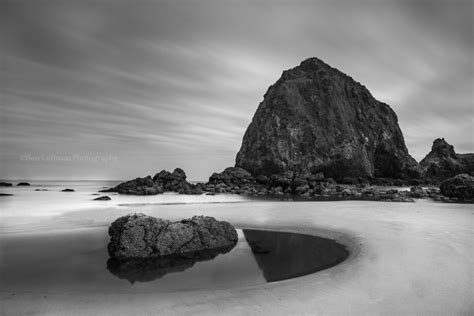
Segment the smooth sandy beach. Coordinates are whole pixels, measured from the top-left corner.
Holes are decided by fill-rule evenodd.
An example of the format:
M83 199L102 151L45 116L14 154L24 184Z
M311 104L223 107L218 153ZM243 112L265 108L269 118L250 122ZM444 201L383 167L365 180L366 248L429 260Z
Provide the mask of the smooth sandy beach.
M96 294L38 293L26 292L18 293L2 292L2 315L42 314L53 315L100 315L185 314L291 314L295 315L316 314L474 314L474 282L473 278L474 256L473 210L472 205L435 203L420 199L416 203L395 203L352 201L342 202L255 202L222 204L152 205L138 208L120 207L67 213L58 217L38 219L37 229L53 223L57 228L70 229L81 227L106 225L115 218L131 211L139 211L150 215L176 219L187 217L194 214L205 214L229 221L241 228L255 228L299 232L333 238L347 245L352 252L349 259L333 268L299 278L258 286L207 291L185 291L165 293L111 294Z

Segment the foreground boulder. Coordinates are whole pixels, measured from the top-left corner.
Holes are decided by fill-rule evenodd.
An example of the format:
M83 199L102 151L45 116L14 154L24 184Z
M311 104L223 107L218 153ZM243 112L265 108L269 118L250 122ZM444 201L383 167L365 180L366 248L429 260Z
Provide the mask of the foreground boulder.
M433 180L441 181L459 174L465 173L466 174L474 175L474 154L470 153L464 154L459 154L455 152L454 147L445 141L444 138L439 138L434 141L430 152L420 163L426 178Z
M188 183L186 180L186 174L182 169L176 168L172 173L168 171L163 170L156 174L152 179L151 175L144 178L137 178L120 184L113 188L99 191L102 192L115 192L123 194L138 195L154 195L166 192L177 192L181 194L202 194L203 190L200 184L196 185Z
M470 200L474 199L474 177L467 174L459 174L452 178L446 180L441 183L440 187L440 191L442 195L452 198L455 198L463 200Z
M420 177L421 170L417 162L409 155L395 112L386 104L376 100L365 87L340 71L315 58L311 58L302 62L299 66L283 72L281 78L268 89L253 118L244 136L241 148L237 155L235 166L249 171L254 177L280 175L290 172L292 178L323 172L324 176L340 182L345 178L368 178L379 177L408 179Z
M237 233L235 229L230 223L223 221L218 221L211 217L195 216L190 219L185 219L178 222L174 222L140 214L134 214L121 217L114 221L109 228L108 232L111 237L108 247L109 257L116 258L147 258L189 253L192 252L213 249L234 247L238 239Z

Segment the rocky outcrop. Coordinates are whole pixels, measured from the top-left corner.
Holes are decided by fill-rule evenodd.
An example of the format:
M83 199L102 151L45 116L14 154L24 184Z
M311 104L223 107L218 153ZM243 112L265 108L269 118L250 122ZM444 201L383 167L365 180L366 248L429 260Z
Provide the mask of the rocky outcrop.
M30 184L26 182L21 182L16 185L18 186L30 186Z
M207 192L216 193L250 194L249 195L257 193L260 187L261 187L249 172L241 168L235 167L230 167L219 173L213 173L209 179L208 183L203 187Z
M408 179L419 177L421 170L416 162L408 153L396 114L387 104L377 101L364 86L338 70L333 68L316 58L311 58L302 62L299 66L283 72L281 78L268 89L253 118L244 136L241 148L236 157L236 166L249 171L254 177L278 175L290 172L285 178L293 179L300 177L306 178L321 171L326 178L333 178L338 181L342 181L344 177L361 178L383 177Z
M441 181L459 174L464 173L474 175L474 154L470 153L466 154L457 154L454 149L454 147L445 141L444 138L439 138L434 141L430 152L420 163L424 173L424 176L429 179Z
M233 247L236 243L238 239L237 233L235 229L230 223L223 221L218 221L211 217L197 216L177 222L173 222L144 215L145 214L134 214L121 217L112 223L108 232L111 237L108 247L109 257L116 258L146 258L182 254L198 251L213 249Z
M12 183L4 182L0 182L0 187L11 187L12 185Z
M115 192L123 194L138 195L155 195L164 192L163 188L152 180L151 176L148 176L144 178L137 178L133 180L127 181L116 186L116 187L99 191L100 192Z
M209 179L209 184L215 184L224 183L228 185L243 185L251 183L255 183L256 181L252 175L247 171L241 168L235 167L228 167L223 172L219 173L213 173Z
M474 198L474 177L467 174L459 174L452 178L447 179L441 183L440 188L441 194L448 197L463 200L468 200L472 201Z
M185 173L181 168L176 168L171 174L169 171L163 170L156 174L152 179L151 175L144 178L138 178L120 184L113 188L99 191L102 192L115 192L123 194L138 195L154 195L166 192L177 192L183 194L203 194L202 184L194 185L187 182Z
M61 192L75 192L75 190L73 189L68 188L61 190Z

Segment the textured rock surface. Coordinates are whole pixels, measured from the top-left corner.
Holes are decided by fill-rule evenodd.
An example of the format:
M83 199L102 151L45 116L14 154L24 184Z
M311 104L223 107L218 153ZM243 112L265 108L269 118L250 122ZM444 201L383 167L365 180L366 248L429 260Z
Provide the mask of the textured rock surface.
M452 198L456 198L464 200L470 200L474 199L474 177L466 174L459 174L452 178L450 178L442 182L440 186L440 190L442 195Z
M453 177L458 174L463 173L474 175L474 154L470 153L466 154L457 154L454 149L455 148L443 139L438 138L433 143L431 151L420 163L426 178L438 180L444 180L448 178Z
M145 258L187 253L197 251L220 248L225 248L235 245L238 239L236 230L230 223L223 221L218 221L211 217L195 216L191 219L187 219L177 222L172 222L140 214L134 214L121 217L114 221L109 228L109 235L111 238L108 248L110 257Z
M138 178L120 184L113 188L100 191L103 192L117 192L122 194L141 195L153 195L160 194L164 192L177 192L183 194L201 194L202 190L201 185L194 185L187 182L185 173L181 168L176 168L171 174L169 171L163 170L156 174L152 179L151 175L144 178Z
M323 172L327 178L331 177L339 181L346 177L376 177L409 178L418 177L421 170L416 162L408 153L396 114L387 104L377 101L364 86L338 70L329 66L317 58L311 58L304 61L298 66L284 72L278 81L268 89L253 118L244 136L241 148L236 158L236 166L249 171L253 176L278 174L290 171L295 176Z
M213 173L209 179L208 183L215 184L224 183L228 185L233 184L237 185L241 185L249 183L255 183L255 180L251 174L247 171L241 168L235 167L228 167L223 172L219 173Z

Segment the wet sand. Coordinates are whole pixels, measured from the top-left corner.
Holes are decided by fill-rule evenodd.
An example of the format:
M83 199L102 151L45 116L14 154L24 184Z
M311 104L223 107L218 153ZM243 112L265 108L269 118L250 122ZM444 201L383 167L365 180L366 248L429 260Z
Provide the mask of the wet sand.
M204 291L182 291L169 293L105 294L29 293L1 293L3 314L93 315L102 314L128 315L133 314L291 314L296 315L319 314L472 314L474 310L472 299L474 292L473 270L474 264L473 212L471 205L436 203L419 199L417 203L351 202L264 202L212 205L202 205L148 206L133 210L151 215L175 219L187 217L194 214L205 214L228 220L239 227L266 229L307 233L332 238L348 246L351 251L351 258L330 269L318 273L284 281L249 287ZM105 225L118 216L130 212L130 208L111 208L65 214L51 221L36 223L39 230L52 223L60 223L61 227Z

